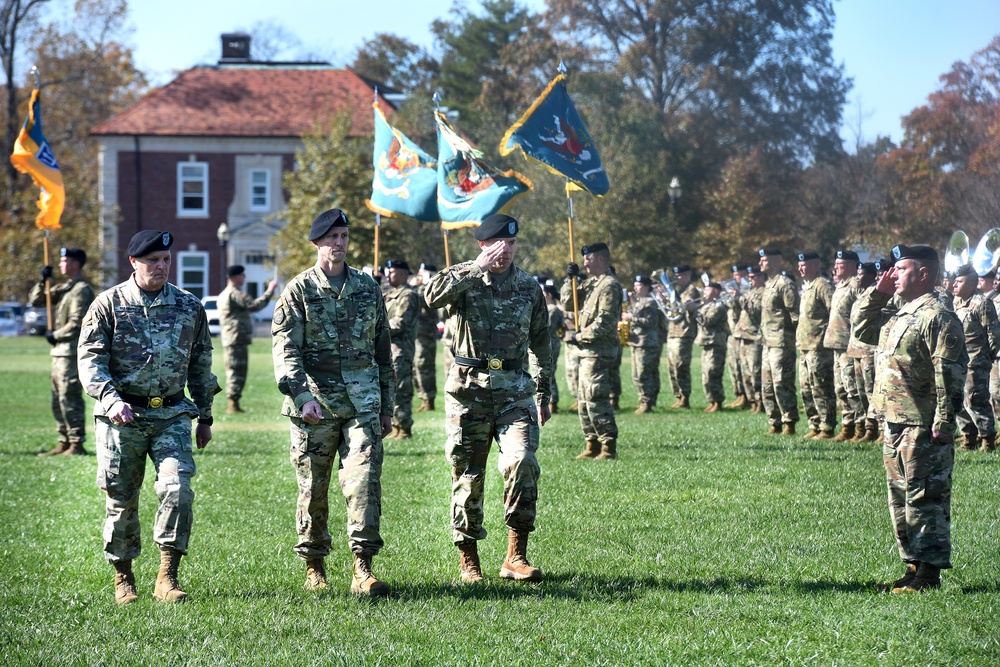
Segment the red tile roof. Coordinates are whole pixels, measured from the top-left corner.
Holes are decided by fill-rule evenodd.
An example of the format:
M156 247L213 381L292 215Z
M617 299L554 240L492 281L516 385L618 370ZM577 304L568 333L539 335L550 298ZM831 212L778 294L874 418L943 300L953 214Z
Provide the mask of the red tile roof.
M134 106L98 126L91 133L95 135L221 136L283 137L299 137L349 106L353 116L351 134L359 136L373 131L373 89L365 80L349 70L317 66L200 66L184 71L168 84L148 94ZM393 107L380 96L380 106L390 115Z

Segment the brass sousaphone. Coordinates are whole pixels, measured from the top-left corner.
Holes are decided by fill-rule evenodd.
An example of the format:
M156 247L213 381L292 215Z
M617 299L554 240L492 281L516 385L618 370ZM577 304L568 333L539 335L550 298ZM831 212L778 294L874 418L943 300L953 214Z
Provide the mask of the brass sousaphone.
M954 275L960 267L970 263L969 242L967 234L960 230L953 233L948 243L944 259L944 270L947 275Z
M991 228L981 239L976 248L972 258L972 263L977 275L984 276L997 269L1000 262L1000 228Z

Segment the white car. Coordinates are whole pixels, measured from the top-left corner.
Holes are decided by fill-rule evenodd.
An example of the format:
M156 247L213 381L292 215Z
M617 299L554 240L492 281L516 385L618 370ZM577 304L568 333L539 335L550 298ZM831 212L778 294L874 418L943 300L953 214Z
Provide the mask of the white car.
M221 334L220 314L218 309L217 296L207 296L202 298L202 303L205 309L208 320L210 336L217 336Z

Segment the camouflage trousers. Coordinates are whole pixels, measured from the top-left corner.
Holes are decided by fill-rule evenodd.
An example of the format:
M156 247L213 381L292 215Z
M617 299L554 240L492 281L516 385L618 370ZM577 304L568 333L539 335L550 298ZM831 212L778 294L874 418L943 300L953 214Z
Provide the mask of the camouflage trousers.
M631 370L632 380L639 398L641 402L648 403L652 405L656 404L661 385L660 374L660 356L661 346L646 347L631 346Z
M580 357L580 364L578 393L578 412L584 437L588 441L599 441L602 446L617 440L618 432L614 410L611 403L611 371L615 361L612 357Z
M348 543L353 554L374 555L384 546L380 533L381 499L381 475L383 460L383 448L379 416L374 412L325 419L314 425L297 418L290 418L290 460L296 472L298 491L296 514L297 542L294 549L302 559L326 557L331 549L331 537L328 530L329 510L329 490L335 457L339 456L338 474L342 494L346 502Z
M965 387L965 395L962 409L956 414L958 426L967 439L992 438L996 435L993 406L990 399L989 386L989 367L969 367Z
M725 398L723 382L727 349L723 346L703 346L701 357L702 369L702 384L706 400L710 403L722 403Z
M97 416L95 422L95 436L98 462L97 486L106 493L106 517L103 531L104 553L107 562L137 559L141 550L141 534L139 518L139 495L144 479L147 456L152 460L156 474L154 488L160 502L155 518L153 538L156 544L171 548L183 554L187 553L193 516L192 509L194 494L191 488L191 478L197 473L192 453L191 416L182 414L170 419L137 418L126 426L113 426L107 417Z
M552 345L552 368L550 378L550 405L558 405L559 401L559 391L556 371L561 348L561 344L557 342Z
M619 345L616 349L616 354L612 362L610 379L611 381L611 398L619 398L622 392L621 385L621 375L620 371L623 357L623 348Z
M484 539L488 534L482 523L484 518L483 500L487 459L494 440L499 447L498 470L503 478L504 522L509 529L521 532L534 531L540 469L536 456L539 443L539 428L537 412L533 396L501 405L493 405L490 389L479 386L480 373L489 373L462 367L450 375L446 387L445 405L446 415L446 456L452 467L451 524L454 544L459 544Z
M61 444L82 444L85 440L86 409L75 356L52 357L51 384L51 405Z
M795 424L799 419L795 381L795 348L790 346L786 347L772 347L764 346L762 354L761 391L764 410L772 427L779 427L783 424Z
M875 368L874 353L858 357L852 357L853 361L861 405L864 417L870 420L876 419L871 413L870 400L874 390L875 372Z
M864 420L865 416L860 397L860 393L853 360L847 355L846 350L834 350L834 371L833 376L837 402L841 412L841 419L842 427L853 425Z
M565 357L565 371L567 387L574 400L578 400L579 396L578 388L579 382L579 374L580 358L578 348L574 345L567 345Z
M726 363L729 370L730 379L733 387L734 396L749 396L749 392L746 390L745 386L742 366L739 360L740 340L731 335L728 340L726 351Z
M436 397L436 361L437 339L432 337L418 336L416 340L413 368L413 376L416 393L421 399L432 400Z
M669 375L673 393L676 398L690 396L691 390L691 375L690 371L693 351L693 338L668 338L667 345L667 358Z
M762 405L761 379L762 375L762 343L747 339L739 339L739 362L744 380L744 388L748 399Z
M1000 415L1000 362L995 361L991 367L989 385L990 389L991 401L995 415Z
M408 350L402 350L393 343L392 348L392 358L395 375L396 392L392 418L393 425L406 429L411 429L413 422L412 415L414 358L412 347Z
M240 400L246 382L248 370L248 347L243 345L224 346L224 358L226 377L226 391L228 399Z
M887 479L889 509L895 532L900 558L907 563L925 562L940 568L951 568L950 507L954 453L953 445L932 442L930 427L885 423L883 437L883 456Z
M816 431L832 432L837 425L836 408L836 400L833 374L834 370L834 351L826 348L811 350L799 350L799 383L805 412L810 429Z

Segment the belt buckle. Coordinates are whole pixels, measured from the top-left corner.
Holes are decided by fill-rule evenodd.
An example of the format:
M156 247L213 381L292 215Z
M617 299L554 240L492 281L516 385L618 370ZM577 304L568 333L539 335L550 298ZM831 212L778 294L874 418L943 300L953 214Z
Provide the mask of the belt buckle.
M490 370L501 370L503 363L501 359L495 358L490 358L488 361L488 366Z
M152 408L160 408L164 402L162 397L151 397L148 402L148 406Z

